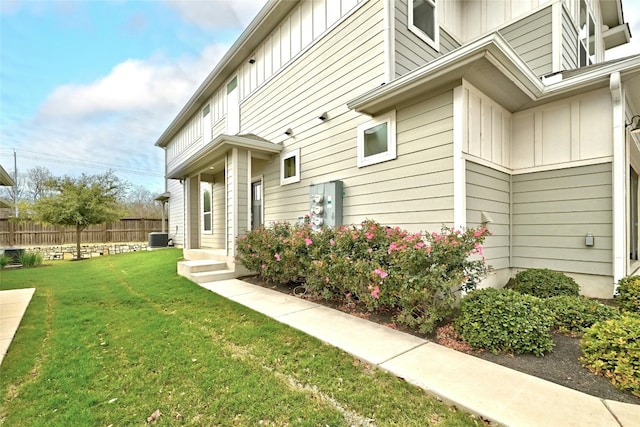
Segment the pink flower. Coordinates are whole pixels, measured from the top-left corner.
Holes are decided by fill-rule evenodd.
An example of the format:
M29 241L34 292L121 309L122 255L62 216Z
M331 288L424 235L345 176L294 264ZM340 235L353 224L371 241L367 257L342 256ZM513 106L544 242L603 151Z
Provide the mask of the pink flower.
M372 248L368 248L367 251L368 253L372 253L373 251L373 249Z
M329 281L330 281L328 277L325 278L325 283L329 283Z
M427 246L429 247L426 247L427 254L430 254L432 250L431 246Z
M334 239L330 239L330 244L331 246L335 245L335 243Z
M262 269L265 269L266 267L265 263L264 265L263 263L261 266Z
M393 252L398 250L398 247L396 242L391 242L391 244L389 246L388 253L391 254Z
M476 238L481 236L485 233L486 229L487 228L483 227L474 232L474 237L476 237Z
M306 238L305 239L305 244L308 246L312 244L314 242L308 237Z
M483 249L481 245L477 243L476 243L474 251L480 255L484 254L483 253Z
M379 269L375 269L374 272L374 274L379 275L381 279L383 279L387 277L388 275L389 274L384 271Z
M281 257L277 252L274 256L277 262L278 260L278 262L281 261Z
M367 232L365 235L367 239L368 240L369 240L373 239L375 235L371 232Z
M371 296L376 299L379 299L379 293L380 291L379 286L375 286L375 287L371 292Z
M425 246L425 243L421 241L419 241L419 242L415 244L414 249L419 249Z

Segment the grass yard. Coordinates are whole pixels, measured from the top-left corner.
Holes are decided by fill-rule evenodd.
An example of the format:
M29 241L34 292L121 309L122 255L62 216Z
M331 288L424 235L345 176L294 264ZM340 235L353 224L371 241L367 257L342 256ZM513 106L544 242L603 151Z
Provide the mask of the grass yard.
M2 365L0 381L0 424L8 426L126 426L148 424L147 418L158 409L161 414L152 425L242 426L265 425L286 426L395 425L408 426L441 425L454 426L481 425L481 421L427 396L423 391L304 334L207 291L176 274L176 262L182 254L178 249L111 256L77 262L60 262L42 268L1 271L1 290L31 287L38 288Z

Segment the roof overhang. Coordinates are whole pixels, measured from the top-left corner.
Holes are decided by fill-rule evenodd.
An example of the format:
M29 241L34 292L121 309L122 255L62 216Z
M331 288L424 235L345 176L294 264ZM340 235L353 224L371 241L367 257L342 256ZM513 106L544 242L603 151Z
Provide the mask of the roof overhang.
M606 51L607 50L630 42L631 36L629 27L627 23L622 24L611 28L603 32L603 38Z
M9 175L4 168L0 166L0 186L11 186L15 185L14 181Z
M12 208L12 204L4 199L0 199L0 208Z
M597 65L583 70L577 70L568 77L559 72L552 84L544 83L520 58L506 41L497 32L481 38L405 75L400 78L366 93L350 101L347 106L356 111L373 116L411 101L415 101L416 97L432 95L439 91L460 85L463 78L511 112L523 110L556 98L608 86L611 72L619 71L623 74L636 74L640 72L640 55Z
M611 28L624 24L623 12L622 5L622 0L599 0L603 24Z
M207 169L212 164L223 158L228 151L234 148L238 148L250 150L253 155L260 154L269 156L280 153L283 149L282 145L275 144L270 142L242 136L221 134L196 152L174 169L167 171L166 179L183 179Z
M170 198L170 192L166 192L157 196L154 200L156 201L165 202L169 200Z
M201 108L202 104L214 94L216 90L228 80L245 59L254 53L254 49L261 43L298 2L287 0L270 0L260 11L207 77L167 128L158 139L154 145L161 147L166 147L175 135L196 112Z

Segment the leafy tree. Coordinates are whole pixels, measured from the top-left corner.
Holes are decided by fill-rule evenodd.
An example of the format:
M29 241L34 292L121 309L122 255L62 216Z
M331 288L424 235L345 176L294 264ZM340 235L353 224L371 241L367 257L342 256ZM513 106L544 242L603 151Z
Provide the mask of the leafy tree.
M103 174L91 175L82 174L80 177L74 178L66 176L62 178L55 178L47 181L47 187L52 193L35 201L33 209L35 219L49 224L65 226L75 226L76 230L77 258L81 260L81 232L89 226L118 220L123 214L121 198L126 186L110 171Z

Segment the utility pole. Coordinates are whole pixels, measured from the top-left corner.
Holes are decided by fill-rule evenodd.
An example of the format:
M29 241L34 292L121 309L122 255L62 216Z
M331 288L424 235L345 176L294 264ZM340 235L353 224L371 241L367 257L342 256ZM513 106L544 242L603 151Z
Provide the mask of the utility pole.
M16 219L18 216L17 196L18 186L18 177L17 162L17 158L15 149L13 150L14 160L14 182L13 201Z

